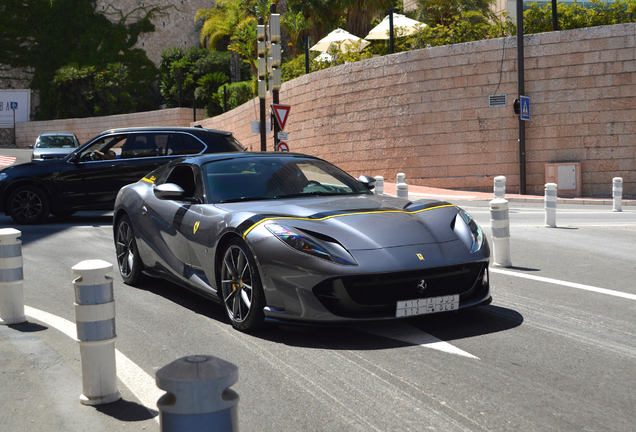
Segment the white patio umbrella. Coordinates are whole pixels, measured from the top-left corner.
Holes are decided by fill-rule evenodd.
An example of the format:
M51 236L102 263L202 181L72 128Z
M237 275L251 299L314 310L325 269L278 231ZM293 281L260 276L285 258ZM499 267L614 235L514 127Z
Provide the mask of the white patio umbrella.
M358 49L362 49L367 46L369 42L350 33L342 29L336 29L323 38L309 49L313 51L317 51L326 52L332 44L336 44L343 52L349 51L355 43L360 42Z
M393 24L394 30L401 27L401 32L395 36L408 36L421 28L426 27L426 24L420 22L409 18L403 15L393 13ZM374 40L383 39L389 39L389 15L387 15L380 24L373 28L366 37L366 39Z

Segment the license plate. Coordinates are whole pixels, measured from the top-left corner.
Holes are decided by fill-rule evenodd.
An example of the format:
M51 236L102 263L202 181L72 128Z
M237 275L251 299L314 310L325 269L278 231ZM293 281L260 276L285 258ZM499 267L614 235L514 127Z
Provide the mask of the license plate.
M454 295L428 298L399 301L397 302L396 313L396 317L404 317L449 311L458 310L459 306L459 294Z

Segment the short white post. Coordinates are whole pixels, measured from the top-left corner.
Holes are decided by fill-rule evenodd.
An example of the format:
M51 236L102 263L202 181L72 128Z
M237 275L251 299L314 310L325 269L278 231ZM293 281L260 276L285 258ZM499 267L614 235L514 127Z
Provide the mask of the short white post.
M545 195L544 199L545 217L545 227L556 227L556 219L557 197L557 184L553 183L546 183L545 186Z
M493 242L493 266L507 267L511 267L509 240L510 236L509 225L509 214L508 201L502 198L496 198L490 201L491 227Z
M622 201L623 179L620 177L614 177L613 180L613 212L622 212Z
M494 178L494 198L505 198L505 191L506 177L504 176L498 176Z
M161 431L166 432L196 431L201 432L238 432L238 409L239 395L229 387L238 382L238 367L233 364L222 359L206 355L195 355L181 358L163 367L156 372L156 385L167 393L159 398L157 405L159 410Z
M375 176L375 178L376 184L374 189L374 193L379 195L384 193L384 177L382 176Z
M120 399L121 395L117 388L116 364L114 342L116 338L115 323L115 306L113 288L113 279L106 274L113 270L113 264L100 260L85 260L72 267L72 273L81 276L73 281L75 293L75 311L77 330L77 338L80 345L83 391L80 400L83 405L97 405L111 403Z
M7 325L22 323L27 321L25 314L23 284L23 261L21 247L21 241L17 238L21 236L21 231L11 228L0 229L0 324Z
M399 173L397 174L397 178L396 191L397 197L404 198L408 199L408 186L405 181L405 174L403 173Z

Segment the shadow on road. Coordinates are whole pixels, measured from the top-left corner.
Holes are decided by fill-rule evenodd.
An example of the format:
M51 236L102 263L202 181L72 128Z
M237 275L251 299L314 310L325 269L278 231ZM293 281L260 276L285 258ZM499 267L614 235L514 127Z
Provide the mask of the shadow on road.
M88 227L93 227L112 226L113 219L112 212L103 212L93 211L91 212L79 212L71 216L65 217L55 217L51 216L45 220L42 224L34 225L23 225L17 224L10 216L0 215L0 228L13 228L20 231L23 234L19 237L23 245L43 239L71 228L79 227L83 226Z
M361 322L349 325L334 325L330 326L274 323L270 322L262 329L247 336L292 346L323 349L372 350L397 348L413 345L408 343L378 336L365 332L365 323ZM379 325L389 327L403 326L407 325L447 342L454 340L469 338L508 330L520 326L523 322L523 316L514 310L492 305L477 307L452 313L435 314L407 319L379 321L372 322L374 326ZM146 283L137 287L160 296L193 312L225 324L231 325L222 305L170 282L159 279L151 279Z

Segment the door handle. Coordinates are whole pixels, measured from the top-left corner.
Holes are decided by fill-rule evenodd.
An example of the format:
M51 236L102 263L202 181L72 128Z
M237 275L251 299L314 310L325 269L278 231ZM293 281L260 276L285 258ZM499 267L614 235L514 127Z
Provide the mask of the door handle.
M141 211L142 215L146 215L148 211L146 207L147 206L142 206Z

